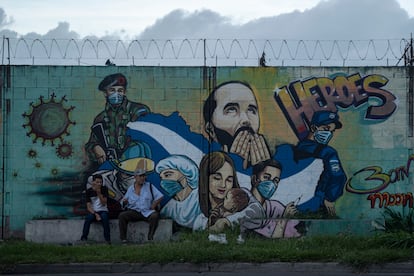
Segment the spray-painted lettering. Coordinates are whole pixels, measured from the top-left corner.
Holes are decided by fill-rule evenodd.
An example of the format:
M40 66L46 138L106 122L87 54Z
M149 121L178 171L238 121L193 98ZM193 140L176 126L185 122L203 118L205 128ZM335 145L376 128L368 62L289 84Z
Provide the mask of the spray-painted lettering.
M392 169L387 173L383 172L382 168L378 166L370 166L362 169L353 174L353 176L349 178L346 184L346 191L356 194L365 194L376 193L381 191L388 187L389 184L395 183L403 180L409 176L410 169L411 163L414 159L414 153L408 157L406 166L402 166ZM368 177L364 178L365 183L359 183L359 188L352 185L352 180L358 175L363 174L368 172L372 172Z
M378 208L393 206L401 206L406 207L408 204L409 208L413 208L413 194L410 192L403 194L399 193L395 194L391 194L387 192L383 193L378 193L370 194L367 198L367 200L371 201L371 208L373 209L375 206L376 201L378 200Z
M364 104L368 105L365 115L366 120L384 120L390 117L396 109L395 96L390 92L381 88L388 84L388 79L384 76L375 74L362 77L357 73L347 77L343 76L338 76L332 79L324 77L312 78L302 81L295 81L286 86L279 88L274 94L274 98L280 107L297 137L301 139L307 136L309 127L309 122L314 112L321 110L326 110L337 111L337 107L347 108L351 106L358 107Z

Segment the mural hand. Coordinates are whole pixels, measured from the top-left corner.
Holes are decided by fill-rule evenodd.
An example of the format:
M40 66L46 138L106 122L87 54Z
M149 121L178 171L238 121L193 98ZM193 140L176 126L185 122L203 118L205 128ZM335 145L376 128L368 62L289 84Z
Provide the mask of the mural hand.
M324 200L324 204L327 210L329 215L334 216L336 216L336 212L334 202L331 202L327 200Z
M220 232L227 228L231 228L231 223L228 219L224 218L219 218L214 225L210 226L209 229L210 230L216 232Z
M287 204L284 211L283 216L284 217L288 217L292 216L298 212L298 211L295 205L294 206L294 202L291 202Z
M250 146L252 138L252 135L247 131L241 131L236 137L234 140L230 149L230 152L233 153L237 154L246 160L249 160Z
M250 152L251 164L254 165L262 161L264 161L270 159L270 153L263 135L256 134L252 135L252 139L251 148Z
M220 210L217 208L215 208L211 210L210 217L212 216L216 217L220 217Z
M101 164L105 162L106 160L106 154L104 150L100 145L96 145L93 150L94 152L95 157L99 164Z

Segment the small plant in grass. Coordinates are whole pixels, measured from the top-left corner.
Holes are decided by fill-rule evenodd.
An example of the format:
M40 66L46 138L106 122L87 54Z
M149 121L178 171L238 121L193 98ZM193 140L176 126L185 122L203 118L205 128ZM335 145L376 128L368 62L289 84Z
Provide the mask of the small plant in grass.
M414 209L410 208L407 214L404 214L398 211L393 210L390 208L386 207L383 213L384 222L382 223L376 222L381 225L381 229L386 233L391 233L394 235L389 235L384 242L390 246L394 248L409 248L414 249Z

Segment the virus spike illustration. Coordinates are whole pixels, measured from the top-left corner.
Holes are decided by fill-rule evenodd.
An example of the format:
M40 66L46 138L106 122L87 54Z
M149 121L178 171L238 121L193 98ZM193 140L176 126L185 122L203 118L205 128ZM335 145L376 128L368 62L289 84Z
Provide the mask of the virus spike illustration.
M73 153L73 148L71 144L71 143L66 142L62 142L61 144L56 147L56 155L61 158L64 159L68 159Z
M35 149L30 149L27 154L28 157L33 159L37 157L37 151L33 150Z
M39 138L42 142L44 146L48 140L53 147L56 140L63 141L63 137L69 135L68 127L77 124L69 119L69 113L76 107L72 106L66 109L63 105L63 101L67 101L64 95L60 101L55 100L56 96L53 92L49 100L44 100L43 96L39 96L39 102L36 104L32 102L30 104L31 108L31 112L25 112L21 115L27 119L27 123L23 124L23 127L28 129L27 136L33 138L33 143L36 143Z

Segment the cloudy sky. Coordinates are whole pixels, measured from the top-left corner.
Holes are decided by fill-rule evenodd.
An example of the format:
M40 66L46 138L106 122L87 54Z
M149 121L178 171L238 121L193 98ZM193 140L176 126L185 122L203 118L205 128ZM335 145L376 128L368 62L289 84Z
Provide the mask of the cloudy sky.
M101 37L113 35L123 38L135 38L144 36L165 38L178 37L184 38L217 37L247 38L256 37L268 38L323 39L395 38L408 37L414 29L414 0L257 0L253 1L237 0L156 0L147 1L139 0L18 0L1 0L0 5L0 31L10 30L17 35L23 36L35 33L42 36L52 33L56 36L76 36L80 38L91 35Z
M78 39L89 38L130 40L135 39L215 39L219 38L254 39L321 40L354 40L409 39L414 29L414 0L408 0L254 0L249 1L241 0L116 0L0 0L0 35L13 38L73 38Z

